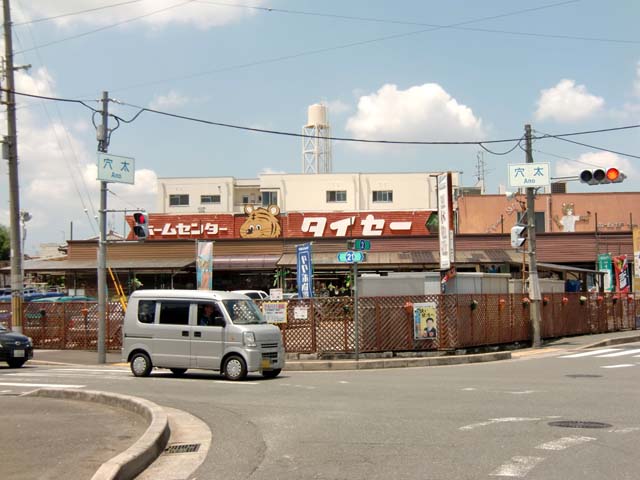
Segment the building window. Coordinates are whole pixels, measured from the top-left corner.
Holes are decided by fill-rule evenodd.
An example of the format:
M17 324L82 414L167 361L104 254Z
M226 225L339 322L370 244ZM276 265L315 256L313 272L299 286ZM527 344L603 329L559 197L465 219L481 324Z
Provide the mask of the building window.
M169 205L172 206L188 206L189 204L189 195L187 194L170 194L169 197Z
M326 199L327 203L342 202L346 202L347 200L347 192L343 190L339 191L326 191Z
M389 190L386 190L382 191L373 191L372 194L372 201L375 202L385 203L389 203L393 202L393 191Z
M249 196L247 195L243 195L242 198L242 204L246 205L247 204L249 203Z
M200 203L203 204L220 204L221 202L221 196L219 195L201 195L200 199Z
M271 205L277 205L278 203L277 192L275 191L265 191L263 192L262 193L262 206L267 207Z

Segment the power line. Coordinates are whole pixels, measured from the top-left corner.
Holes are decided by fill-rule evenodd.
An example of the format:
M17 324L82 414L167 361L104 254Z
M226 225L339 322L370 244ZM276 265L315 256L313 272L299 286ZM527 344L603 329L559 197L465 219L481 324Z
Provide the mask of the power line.
M533 151L545 155L560 159L585 165L596 168L602 166L596 164L574 159L560 155L555 154L548 152L542 151L538 149L533 149Z
M131 0L123 2L78 11L47 17L38 18L33 20L26 21L24 22L14 23L13 26L22 26L54 20L56 19L79 15L103 10L121 6L140 2L145 0Z
M412 141L367 139L348 137L314 137L328 140L363 143L380 144L415 145L479 145L490 153L497 155L504 155L516 149L519 145L523 137L493 140L447 141ZM260 133L303 138L309 138L304 134L277 130L263 129L220 122L162 111L120 101L114 101L121 105L137 109L138 111L132 118L126 119L114 114L109 115L119 122L128 123L134 122L142 113L147 112L178 119L209 125ZM580 143L563 137L610 132L640 128L640 124L606 128L601 129L557 134L548 134L538 131L542 136L531 137L537 140L553 138L617 154L636 158L640 157L611 150ZM70 102L80 104L98 113L98 111L89 106L83 101L75 99L62 98L30 94L14 91L13 94L54 101ZM516 145L506 152L501 153L488 150L482 145L505 143L516 142ZM0 88L0 91L9 91L4 88Z
M196 0L188 0L157 10L108 25L68 37L56 40L29 48L23 50L15 53L16 55L25 53L35 49L40 49L71 40L79 38L110 29L114 28L121 25L129 23L160 13L194 2Z
M268 13L277 13L317 17L321 17L353 21L387 24L417 26L424 26L457 30L485 33L504 34L517 36L584 41L626 44L640 44L640 40L617 39L598 37L579 36L563 34L549 34L534 32L525 32L505 30L443 25L412 21L396 20L368 17L335 14L286 9L227 3L208 0L197 0L197 3L234 8L241 8L262 11ZM564 5L574 3L580 0L575 0L533 8L528 11L535 11Z
M558 140L598 150L616 154L619 155L637 159L640 159L640 156L635 155L617 151L605 148L587 144L568 139L563 137L569 136L569 134L560 135L556 135L546 134L542 132L537 131L537 133L542 133L543 137L537 137L541 139L548 138L554 138ZM620 130L621 128L611 129L608 131ZM633 126L628 128L636 128L640 125ZM585 134L584 132L573 135L578 135Z

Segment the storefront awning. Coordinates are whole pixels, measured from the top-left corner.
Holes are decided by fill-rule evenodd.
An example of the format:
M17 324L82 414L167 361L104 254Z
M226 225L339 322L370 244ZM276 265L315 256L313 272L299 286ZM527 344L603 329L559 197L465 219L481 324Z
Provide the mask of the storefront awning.
M439 263L439 252L433 251L409 251L407 252L367 252L367 260L360 265L365 268L369 266L390 268L394 267L429 266L437 268ZM474 250L470 251L456 251L456 264L485 264L518 263L522 261L522 254L508 250ZM330 267L348 266L348 264L338 262L337 253L313 253L312 260L314 267ZM296 253L284 253L276 265L278 266L296 267Z

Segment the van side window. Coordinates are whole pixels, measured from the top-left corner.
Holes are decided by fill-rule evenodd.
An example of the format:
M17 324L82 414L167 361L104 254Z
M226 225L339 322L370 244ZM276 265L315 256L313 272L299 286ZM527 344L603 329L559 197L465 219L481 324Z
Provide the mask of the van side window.
M161 301L159 322L160 324L179 325L188 325L189 321L189 312L190 304L189 302L169 301Z
M224 327L226 322L225 323L224 317L219 305L216 303L198 303L198 326L213 326Z
M138 304L138 321L147 324L151 324L155 322L155 316L156 302L153 300L140 300Z

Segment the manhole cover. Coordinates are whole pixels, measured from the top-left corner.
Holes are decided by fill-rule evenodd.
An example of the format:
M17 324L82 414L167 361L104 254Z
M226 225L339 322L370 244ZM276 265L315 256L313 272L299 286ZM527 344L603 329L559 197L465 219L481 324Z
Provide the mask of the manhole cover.
M164 453L170 454L191 453L199 451L200 444L174 444L166 447Z
M601 378L602 376L603 375L591 374L569 374L564 376L574 378Z
M612 425L606 423L589 421L554 421L549 423L550 426L558 427L571 428L580 428L591 429L608 428L612 426Z

